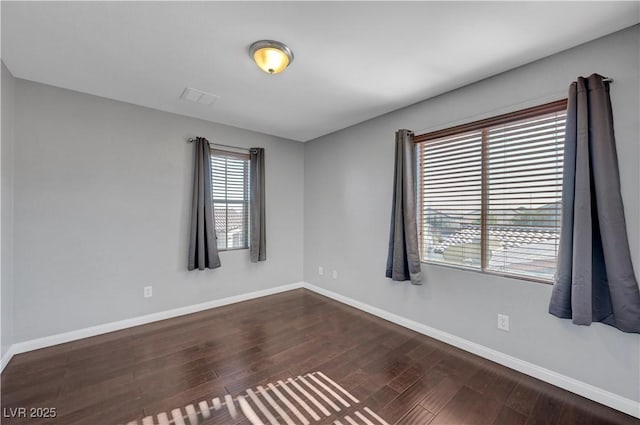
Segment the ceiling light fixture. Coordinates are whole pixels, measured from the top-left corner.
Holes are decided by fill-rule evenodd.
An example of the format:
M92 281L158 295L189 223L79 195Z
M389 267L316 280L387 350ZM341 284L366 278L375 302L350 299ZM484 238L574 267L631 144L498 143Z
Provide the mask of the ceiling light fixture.
M250 47L250 55L260 69L270 74L278 74L288 67L288 66L293 60L294 56L292 50L287 46L281 42L270 40L261 40L253 43Z

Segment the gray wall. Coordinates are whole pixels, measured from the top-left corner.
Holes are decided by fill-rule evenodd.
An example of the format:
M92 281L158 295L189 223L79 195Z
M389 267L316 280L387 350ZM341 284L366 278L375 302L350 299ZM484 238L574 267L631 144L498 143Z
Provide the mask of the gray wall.
M580 75L587 76L596 72L616 79L611 87L624 203L631 248L636 275L640 269L640 220L639 73L640 27L637 26L446 94L315 140L305 144L305 281L566 375L633 400L640 400L640 335L624 333L599 323L588 327L578 327L547 314L552 286L424 264L426 278L423 286L392 282L384 278L389 228L395 130L405 127L421 133L558 99L565 96L569 83ZM507 333L496 330L497 312L511 315L511 331ZM337 281L330 278L333 268L340 273ZM317 274L318 265L324 266L324 277Z
M17 79L16 84L15 132L15 338L17 342L291 283L302 281L303 189L303 145L296 142ZM267 230L269 241L266 263L250 264L248 250L221 252L222 267L216 270L186 272L187 237L191 193L193 150L184 138L197 135L226 144L246 147L260 146L266 149ZM153 298L143 299L143 288L153 284Z
M1 343L0 356L4 356L14 341L14 312L13 255L13 163L15 80L4 64L0 62L1 72L1 141L0 154L1 160L0 169L1 173L0 220L0 268L1 330Z

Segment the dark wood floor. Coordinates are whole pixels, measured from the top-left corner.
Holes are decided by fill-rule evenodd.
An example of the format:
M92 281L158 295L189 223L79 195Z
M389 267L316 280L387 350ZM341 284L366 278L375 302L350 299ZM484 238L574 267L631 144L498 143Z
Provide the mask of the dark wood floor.
M639 420L457 349L305 290L301 289L14 356L1 376L3 417L15 407L56 407L57 417L49 420L3 418L2 424L114 425L225 394L237 395L248 388L318 370L331 377L391 424L505 424L509 425L528 424L640 424Z

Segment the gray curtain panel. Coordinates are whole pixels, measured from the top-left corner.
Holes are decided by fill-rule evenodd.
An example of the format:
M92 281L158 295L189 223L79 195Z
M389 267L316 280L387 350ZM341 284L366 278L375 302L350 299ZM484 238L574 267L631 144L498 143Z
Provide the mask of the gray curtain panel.
M188 258L188 270L198 269L202 271L206 268L213 269L221 266L217 247L215 231L215 219L213 211L210 154L208 141L204 138L199 137L193 142L195 150L193 192L191 215L191 222Z
M249 200L250 204L249 208L250 212L250 258L252 262L266 261L266 231L265 208L265 171L264 148L250 148L250 196Z
M420 284L422 279L418 244L416 200L416 164L414 140L414 134L408 130L397 130L396 135L395 166L393 196L390 230L386 276L395 281L402 281L411 280L411 284Z
M640 295L630 256L621 194L611 106L608 83L604 82L602 76L595 74L587 78L580 78L570 86L568 102L564 158L562 223L556 276L549 309L550 313L562 318L570 318L577 325L590 325L593 321L605 323L626 332L640 333Z

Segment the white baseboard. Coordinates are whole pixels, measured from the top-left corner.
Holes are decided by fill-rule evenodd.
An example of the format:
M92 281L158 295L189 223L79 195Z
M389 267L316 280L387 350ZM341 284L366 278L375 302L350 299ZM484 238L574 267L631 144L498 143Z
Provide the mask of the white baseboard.
M303 287L302 281L290 284L238 295L174 309L104 324L53 335L17 343L11 345L3 357L0 367L0 373L11 359L13 355L51 346L128 328L197 312L213 308L236 303Z
M636 417L640 418L640 403L553 371L431 327L415 321L306 282L299 282L179 308L63 333L18 343L11 345L1 360L0 371L4 369L13 355L76 340L197 312L226 305L300 288L304 288L402 326L495 362L602 404Z
M11 345L7 350L0 360L0 372L1 372L11 359L15 353L14 349L14 345Z
M306 282L302 285L307 289L353 307L433 338L520 372L602 404L640 419L640 403L607 391L597 387L534 364L503 353L401 316L389 312Z

